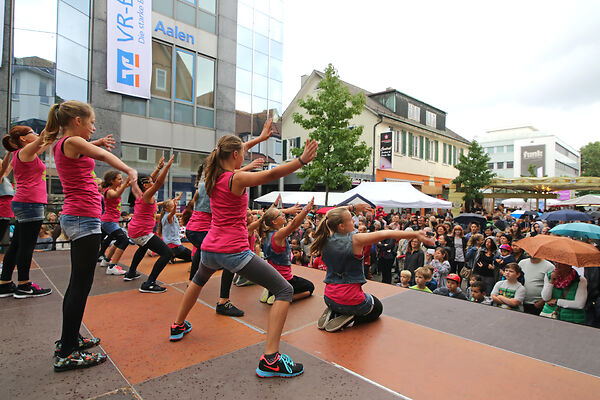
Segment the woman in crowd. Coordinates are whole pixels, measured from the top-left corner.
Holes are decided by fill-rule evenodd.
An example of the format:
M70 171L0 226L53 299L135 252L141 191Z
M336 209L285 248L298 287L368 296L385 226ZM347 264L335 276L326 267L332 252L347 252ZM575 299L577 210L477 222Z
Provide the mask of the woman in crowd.
M449 238L449 242L450 246L453 251L451 252L452 256L450 260L451 268L451 273L459 273L464 266L466 262L467 240L464 235L464 231L462 227L457 224L452 230L451 236Z
M483 247L478 251L474 261L473 273L477 275L481 276L486 288L486 295L490 295L495 283L495 259L499 257L499 254L496 243L492 237L485 238Z
M411 272L411 285L414 285L415 270L425 265L425 255L421 247L421 243L417 238L412 238L408 243L408 247L405 254L404 263L404 269Z
M555 270L547 273L544 279L544 286L541 293L542 299L546 302L540 315L565 321L583 324L586 322L586 316L584 308L587 298L587 281L585 277L580 276L574 268L567 264L555 262Z

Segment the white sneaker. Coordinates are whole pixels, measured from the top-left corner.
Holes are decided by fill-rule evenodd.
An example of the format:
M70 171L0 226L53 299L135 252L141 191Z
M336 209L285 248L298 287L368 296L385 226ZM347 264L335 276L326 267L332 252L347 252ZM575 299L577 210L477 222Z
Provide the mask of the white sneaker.
M113 267L108 267L106 270L106 274L109 275L123 275L127 272L120 267L121 266L116 265Z
M110 260L108 260L105 258L103 258L100 264L101 267L108 267L110 263Z

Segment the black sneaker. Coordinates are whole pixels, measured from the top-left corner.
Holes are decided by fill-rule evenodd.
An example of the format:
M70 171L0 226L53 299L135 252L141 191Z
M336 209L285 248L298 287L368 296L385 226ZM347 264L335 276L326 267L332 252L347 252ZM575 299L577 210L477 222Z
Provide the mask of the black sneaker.
M64 358L57 356L54 365L54 370L57 372L61 372L74 369L86 368L94 366L105 362L107 358L106 354L102 353L91 353L79 351L74 351L68 356Z
M25 298L46 296L52 293L52 289L43 289L38 285L32 282L22 285L18 285L13 295L14 298L22 299Z
M78 340L78 350L83 350L91 348L96 346L100 343L101 339L99 338L88 338L84 337L81 335L79 335ZM58 356L62 347L62 342L59 340L55 342L55 356Z
M177 341L183 338L183 336L191 331L192 327L190 323L189 323L186 319L183 324L179 325L178 325L174 323L172 324L171 329L170 341Z
M132 280L140 278L141 274L137 272L133 273L135 274L131 274L128 272L124 275L123 276L123 280L126 281L132 281Z
M217 302L216 309L216 313L219 314L223 315L236 317L240 317L244 315L244 311L241 310L235 306L234 306L228 299L227 302L223 304L218 304Z
M150 283L144 282L141 286L139 290L140 292L147 293L162 293L166 292L166 288L159 285L155 282Z
M299 363L295 364L289 356L285 354L279 354L275 361L268 363L264 355L260 358L259 365L256 370L256 374L260 377L264 378L279 377L294 377L303 373L304 371L303 365Z
M4 284L0 284L0 298L7 297L12 297L17 288L17 286L12 282L11 282Z

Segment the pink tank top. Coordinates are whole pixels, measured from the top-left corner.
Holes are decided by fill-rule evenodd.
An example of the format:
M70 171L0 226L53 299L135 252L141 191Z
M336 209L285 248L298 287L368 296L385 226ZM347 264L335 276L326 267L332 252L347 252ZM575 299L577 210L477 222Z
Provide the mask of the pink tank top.
M191 231L202 232L209 231L211 226L212 214L200 211L196 211L194 210L191 217L186 226L186 229Z
M47 204L46 174L46 166L36 155L35 159L29 162L24 162L19 159L19 149L13 153L13 157L11 161L14 173L16 184L16 193L13 199L14 202L37 203Z
M8 196L1 196L0 199L0 219L14 218L14 215L11 208L11 204L13 197L14 196L10 196L6 195Z
M132 238L138 238L152 233L155 225L155 216L157 209L157 204L155 200L152 204L148 204L143 201L143 197L138 197L135 202L134 214L128 226L128 235Z
M120 218L121 204L121 196L111 199L107 197L107 193L110 188L106 188L103 193L104 199L104 211L101 217L101 221L108 222L118 222Z
M69 158L64 154L63 147L63 143L70 137L63 137L54 145L53 150L56 166L65 197L62 213L66 215L100 218L102 212L101 199L94 170L95 164L95 160L87 156L82 156L76 159Z
M225 172L219 177L210 197L212 214L212 224L205 239L202 244L201 250L211 252L232 254L241 252L249 249L247 225L246 222L246 212L248 205L248 194L246 189L240 197L232 193L229 188L229 182L232 172Z

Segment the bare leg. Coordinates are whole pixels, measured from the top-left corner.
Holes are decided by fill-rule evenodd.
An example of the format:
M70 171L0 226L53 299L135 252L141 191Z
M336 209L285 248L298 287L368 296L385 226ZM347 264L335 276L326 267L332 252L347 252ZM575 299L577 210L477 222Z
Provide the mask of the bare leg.
M308 297L312 295L312 292L308 291L304 291L306 292L297 293L293 295L293 300L291 301L294 301L302 299Z
M190 282L186 290L175 321L176 324L182 324L189 313L195 304L201 292L202 287L191 281Z
M110 257L111 261L111 263L118 264L122 255L124 252L124 250L122 249L117 248L113 246L115 250L113 252L112 256ZM111 251L110 249L109 252Z
M270 312L267 333L267 337L265 350L265 354L273 354L279 351L279 345L281 336L287 315L290 303L286 301L276 300L273 305Z
M116 246L112 245L108 249L105 254L106 258L110 260L113 256L113 253L114 255L116 248L117 250Z

